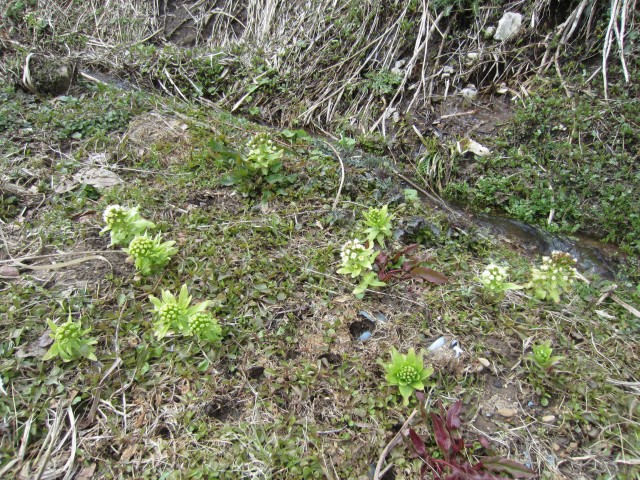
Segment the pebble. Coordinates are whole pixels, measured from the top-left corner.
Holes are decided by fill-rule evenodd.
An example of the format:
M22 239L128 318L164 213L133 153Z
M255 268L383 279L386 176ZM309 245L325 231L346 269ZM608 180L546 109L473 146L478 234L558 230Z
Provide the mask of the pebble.
M490 365L490 361L485 358L480 357L479 359L478 357L478 361L482 366L486 367L489 367Z
M555 415L547 415L541 418L542 423L543 422L546 423L550 423L554 422L556 418Z
M504 408L502 409L498 409L497 412L501 416L509 418L514 416L518 413L516 409L508 408Z

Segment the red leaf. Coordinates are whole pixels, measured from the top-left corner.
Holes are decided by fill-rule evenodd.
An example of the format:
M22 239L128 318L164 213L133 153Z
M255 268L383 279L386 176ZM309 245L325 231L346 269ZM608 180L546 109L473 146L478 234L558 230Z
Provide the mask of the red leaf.
M501 457L484 457L481 462L486 469L493 472L506 472L516 479L525 478L536 478L537 474L532 470L525 466L517 462Z
M456 454L462 451L465 447L465 443L463 439L461 438L457 438L459 439L454 439L454 442L452 450Z
M461 427L461 423L460 414L462 405L460 400L459 400L449 407L446 416L446 424L449 429L453 429L457 430Z
M445 284L448 282L448 278L443 274L427 267L416 267L411 270L410 274L414 277L421 278L429 282L437 284Z
M375 264L382 268L388 263L388 255L384 252L380 252L376 258L375 260Z
M486 436L482 435L480 435L479 440L479 442L483 448L488 449L491 447L491 444L489 440Z
M448 459L451 453L453 443L449 433L446 429L443 421L441 417L437 414L431 412L431 417L434 430L434 434L436 442L439 447L442 451L446 459Z
M413 446L416 452L421 458L425 459L428 457L426 448L423 440L413 429L409 428L409 436L411 440Z
M418 244L412 244L398 251L392 256L391 261L391 262L395 264L403 255L409 256L409 255L413 254L418 247Z

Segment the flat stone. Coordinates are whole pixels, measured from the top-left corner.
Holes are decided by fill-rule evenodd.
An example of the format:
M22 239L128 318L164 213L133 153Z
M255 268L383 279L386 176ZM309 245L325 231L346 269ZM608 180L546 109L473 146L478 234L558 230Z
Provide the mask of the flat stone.
M489 367L490 365L490 361L485 358L480 357L479 359L478 357L478 362L484 367Z
M541 418L542 423L543 422L546 423L550 423L554 422L556 418L555 415L547 415Z
M497 413L502 416L508 418L515 416L518 412L516 409L512 408L501 408L503 409L498 409L496 413Z

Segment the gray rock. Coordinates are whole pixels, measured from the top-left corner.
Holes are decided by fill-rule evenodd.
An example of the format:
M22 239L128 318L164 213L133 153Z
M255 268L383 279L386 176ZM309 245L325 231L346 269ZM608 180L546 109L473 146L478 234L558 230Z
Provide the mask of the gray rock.
M521 14L512 12L506 12L500 20L494 35L494 39L501 41L507 41L513 38L521 28L523 16Z

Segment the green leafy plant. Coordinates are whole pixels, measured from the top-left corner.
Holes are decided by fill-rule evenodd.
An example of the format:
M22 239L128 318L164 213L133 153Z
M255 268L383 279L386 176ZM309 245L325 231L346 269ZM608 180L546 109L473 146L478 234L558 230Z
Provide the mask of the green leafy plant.
M440 402L437 411L427 412L422 392L416 392L419 401L421 416L426 425L431 424L434 439L439 451L432 455L425 441L412 427L408 429L409 443L415 455L423 461L420 470L421 479L427 478L427 474L435 480L499 480L533 478L537 478L537 474L525 466L515 461L497 455L492 451L490 441L484 436L480 436L477 442L466 443L461 433L462 421L461 414L462 406L460 401L455 402L446 411Z
M98 342L94 339L84 337L90 332L91 328L83 329L79 318L75 323L72 319L71 312L69 312L68 321L58 326L52 321L48 319L47 322L51 330L50 336L54 341L42 360L49 360L58 356L65 362L68 362L83 357L94 361L98 360L95 355L93 346Z
M103 219L106 225L100 232L101 235L110 231L111 245L128 245L133 238L149 230L155 228L155 224L141 217L139 213L139 206L131 208L126 208L119 205L110 205L105 208L103 215Z
M373 270L373 264L379 252L373 250L372 245L367 248L357 239L353 239L344 244L341 253L341 266L336 273L349 275L353 278L362 277L360 284L354 289L353 294L357 296L363 295L366 289L377 286L383 286L386 284L379 280L377 274Z
M392 237L392 223L391 221L394 217L394 215L388 213L388 206L386 205L379 209L375 208L370 208L369 211L364 213L365 220L364 224L366 228L364 232L367 236L367 240L372 242L377 241L380 246L384 248L385 242L385 237Z
M530 354L524 357L529 366L529 371L528 380L534 391L540 398L540 402L542 406L548 406L551 397L550 392L553 388L559 388L559 382L554 373L554 367L566 357L552 355L553 351L551 347L551 342L548 340L540 344L534 345Z
M538 268L533 268L531 274L531 280L527 287L533 291L533 296L538 299L543 300L550 298L557 304L560 300L560 295L563 291L567 291L571 288L578 271L575 268L576 260L567 253L558 251L553 251L550 257L547 256L543 257L543 264Z
M203 341L213 343L220 341L222 337L222 329L218 322L211 314L204 312L199 312L190 316L188 322L189 334L194 336Z
M481 274L478 279L485 291L491 296L499 297L503 296L505 291L512 290L517 290L525 287L507 281L508 275L508 271L507 267L500 266L493 264L489 264Z
M129 247L123 249L133 259L136 269L143 275L149 275L156 272L160 269L167 265L172 256L179 250L172 246L176 243L173 241L162 242L160 234L152 237L145 233L144 235L137 236L130 242Z
M532 353L526 356L524 359L530 362L544 372L550 372L553 368L556 365L566 357L560 356L552 356L553 349L551 347L551 342L548 340L540 344L532 346Z
M155 336L159 340L165 337L170 331L175 333L190 334L197 333L200 324L205 325L205 319L196 320L192 325L192 318L202 313L208 306L208 301L201 302L193 306L190 306L192 298L189 294L187 285L183 285L177 299L169 290L163 290L160 299L150 294L149 299L153 305ZM193 326L196 329L194 333Z
M431 366L425 368L423 362L423 353L417 354L412 347L407 354L400 354L394 346L391 351L391 362L388 364L383 364L386 373L385 378L389 385L397 385L403 398L403 405L408 405L410 397L415 390L423 390L426 384L425 380L432 375L434 371Z
M252 196L261 195L263 200L267 200L275 194L285 194L284 187L290 184L298 177L294 174L284 174L282 159L284 151L277 148L268 134L260 133L253 137L246 145L246 155L236 155L234 169L230 174L222 178L221 183L227 186L236 186L239 192L245 196Z

